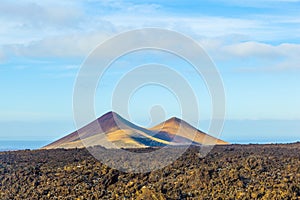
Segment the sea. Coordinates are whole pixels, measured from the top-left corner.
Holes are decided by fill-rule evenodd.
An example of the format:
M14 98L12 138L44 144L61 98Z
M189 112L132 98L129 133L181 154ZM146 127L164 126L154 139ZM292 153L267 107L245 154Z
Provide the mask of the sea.
M29 149L31 150L38 149L50 143L50 141L32 141L26 140L28 141L10 140L3 140L5 141L0 141L0 151L7 151L24 150Z

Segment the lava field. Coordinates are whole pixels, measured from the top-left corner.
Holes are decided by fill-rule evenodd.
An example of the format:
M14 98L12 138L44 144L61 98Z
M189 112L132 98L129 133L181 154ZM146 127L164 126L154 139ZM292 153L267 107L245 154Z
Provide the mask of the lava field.
M112 169L101 163L91 155L87 149L75 149L31 150L4 152L0 152L0 200L19 199L119 199L156 199L160 200L167 199L266 199L300 199L300 142L291 144L249 145L231 145L217 146L205 157L198 157L199 147L191 147L173 163L161 169L145 173L127 173Z

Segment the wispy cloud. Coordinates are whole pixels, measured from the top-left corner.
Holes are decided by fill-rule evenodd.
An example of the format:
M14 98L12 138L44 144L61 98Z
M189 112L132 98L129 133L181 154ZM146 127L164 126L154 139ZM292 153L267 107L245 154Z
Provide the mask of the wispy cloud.
M263 73L268 73L273 72L273 73L292 72L300 72L300 61L296 59L292 59L294 60L286 60L278 62L272 62L267 64L261 65L246 66L239 66L235 68L236 73L237 72L246 73L258 73L256 72Z
M0 63L4 62L5 60L5 55L2 49L0 47Z
M87 56L89 52L95 48L100 42L102 42L109 37L109 33L102 31L104 32L99 32L84 34L85 33L80 34L64 35L51 37L47 37L41 40L33 41L28 44L19 44L15 45L7 46L8 51L13 52L16 56L39 57L58 57L62 58L75 57L83 57Z
M259 42L238 42L234 44L225 44L220 41L215 43L211 48L206 42L204 45L214 60L231 63L238 71L245 72L258 72L295 71L300 69L299 54L300 56L300 44L296 44L284 43L277 45L273 45L265 43ZM243 63L247 63L253 66L243 66ZM239 66L235 66L239 63Z
M73 4L65 1L60 3L53 3L49 5L39 1L34 2L32 1L20 1L16 2L3 0L1 3L0 11L2 19L8 19L11 23L12 21L23 22L19 26L24 28L31 27L45 27L49 26L62 27L66 28L65 26L69 25L76 24L78 20L83 14L81 10Z
M294 4L300 2L299 0L213 0L214 2L218 2L227 4L232 5L236 5L246 7L267 8L268 7L279 7L283 5L281 4Z
M267 59L272 59L280 57L299 57L296 55L300 55L300 45L296 44L282 43L284 44L276 45L272 45L264 43L256 42L242 42L244 43L240 43L229 45L222 47L222 53L225 53L226 56L230 56L232 58L250 58L248 57Z
M3 1L0 8L0 21L3 25L0 29L0 34L4 37L0 37L0 62L17 57L23 57L31 59L42 58L67 58L78 57L83 58L100 43L117 33L127 30L146 27L157 27L166 28L184 33L194 38L210 52L214 58L227 59L244 58L267 59L271 60L279 57L283 59L282 69L290 69L288 62L293 63L299 53L299 44L290 42L299 37L300 30L298 14L284 16L271 13L256 15L246 15L233 17L229 16L221 16L221 14L209 15L194 14L189 16L178 13L171 13L164 9L164 3L155 2L151 3L143 2L134 2L114 0L96 1L62 1L58 2L46 1L21 1L17 3L10 1ZM264 0L264 2L285 2L285 0ZM254 3L259 1L238 1L247 4ZM222 3L234 4L239 3L234 0ZM273 45L273 41L280 41L278 45ZM295 0L291 0L287 2L298 2Z
M148 1L144 0L81 0L77 1L65 0L58 1L46 0L22 0L16 1L2 0L0 7L0 69L1 91L5 94L1 100L1 105L0 121L15 120L35 120L68 119L72 118L71 104L73 83L80 66L86 56L99 44L115 34L128 30L147 27L154 27L165 28L183 33L197 41L209 54L216 63L222 74L228 97L228 118L269 118L275 117L288 119L295 116L299 116L299 107L300 97L298 93L300 62L299 58L300 52L300 0L217 0L197 1L167 0L163 1L155 0ZM118 68L112 71L112 75L121 76L124 68L121 64L117 62ZM164 38L163 44L177 45L173 38ZM109 75L105 84L111 86L113 81ZM111 53L123 44L120 43L110 49ZM173 62L176 67L181 68L180 62ZM145 57L140 56L138 61L145 62ZM196 82L197 76L187 76ZM107 56L110 52L102 52L101 56ZM200 98L203 105L207 108L207 104ZM141 102L137 106L146 106ZM133 64L128 58L128 65ZM238 74L233 72L243 72Z

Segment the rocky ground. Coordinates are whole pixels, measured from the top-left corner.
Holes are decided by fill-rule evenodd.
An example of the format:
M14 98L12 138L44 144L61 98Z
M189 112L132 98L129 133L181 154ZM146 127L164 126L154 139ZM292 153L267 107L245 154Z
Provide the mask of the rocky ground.
M144 174L126 173L111 169L93 158L86 149L56 150L44 150L5 152L0 153L0 200L13 199L146 199L265 199L300 199L300 143L285 145L239 145L217 146L205 158L199 158L197 147L192 147L174 163L162 169Z

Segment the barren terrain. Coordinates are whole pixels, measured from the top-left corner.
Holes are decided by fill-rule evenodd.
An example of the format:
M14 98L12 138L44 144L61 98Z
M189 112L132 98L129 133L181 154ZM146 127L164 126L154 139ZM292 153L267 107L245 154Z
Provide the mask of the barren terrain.
M162 169L144 174L126 173L112 169L102 164L89 154L86 149L63 149L5 152L0 153L0 200L13 199L300 199L300 143L282 145L233 145L217 146L204 159L198 156L198 147L192 147L174 163Z

